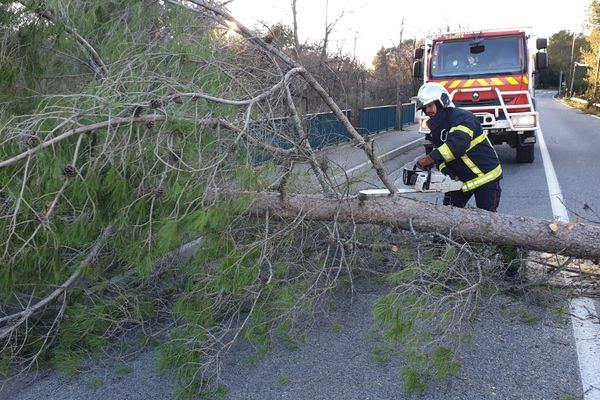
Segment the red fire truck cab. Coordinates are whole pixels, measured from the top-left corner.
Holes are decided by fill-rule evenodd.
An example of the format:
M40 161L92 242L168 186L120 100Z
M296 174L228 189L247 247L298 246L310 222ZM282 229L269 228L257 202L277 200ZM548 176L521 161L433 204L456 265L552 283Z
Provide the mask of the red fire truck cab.
M537 52L533 55L528 44L531 39L525 29L506 29L447 33L427 38L423 47L415 49L415 61L413 65L413 76L427 82L438 82L448 90L455 105L475 113L493 145L507 143L516 150L517 162L530 163L534 160L535 131L539 128L539 116L535 109L534 90L534 79L536 71L547 67L547 53L541 51L547 48L547 39L536 39ZM428 117L419 111L419 130L426 135L425 152L431 151L432 147L428 129L425 123Z

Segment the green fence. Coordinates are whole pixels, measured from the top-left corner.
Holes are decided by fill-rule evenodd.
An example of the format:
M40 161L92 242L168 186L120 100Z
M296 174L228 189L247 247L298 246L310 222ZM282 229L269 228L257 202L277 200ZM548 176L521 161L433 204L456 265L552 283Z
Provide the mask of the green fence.
M370 107L359 109L359 130L368 134L394 129L396 126L397 113L398 107L395 105L384 105L386 106ZM402 125L414 123L415 107L415 103L406 103L402 105Z
M327 146L336 145L350 140L350 133L331 111L325 113L307 114L303 120L303 130L308 133L308 140L312 149L320 149ZM253 137L272 146L287 149L293 145L284 138L296 136L295 127L291 118L276 118L260 121L251 122L248 133ZM366 135L395 128L397 106L392 106L371 107L359 109L359 122L355 129L362 135ZM402 117L403 125L414 123L415 103L402 104ZM248 146L251 159L255 163L260 163L268 160L272 157L268 152ZM352 122L352 110L342 110L348 120Z

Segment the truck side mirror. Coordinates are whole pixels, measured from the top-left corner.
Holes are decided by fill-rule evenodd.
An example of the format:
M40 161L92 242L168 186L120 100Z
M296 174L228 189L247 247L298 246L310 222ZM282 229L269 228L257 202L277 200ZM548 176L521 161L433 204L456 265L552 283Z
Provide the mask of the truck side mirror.
M413 77L416 78L423 78L423 62L420 60L418 60L413 63Z
M421 47L414 49L414 59L419 60L421 60L423 57L424 53L424 49Z
M545 38L537 38L536 41L536 48L539 50L548 48L547 47L547 39Z
M548 68L547 67L547 53L541 52L537 52L535 55L535 64L536 70L540 70Z

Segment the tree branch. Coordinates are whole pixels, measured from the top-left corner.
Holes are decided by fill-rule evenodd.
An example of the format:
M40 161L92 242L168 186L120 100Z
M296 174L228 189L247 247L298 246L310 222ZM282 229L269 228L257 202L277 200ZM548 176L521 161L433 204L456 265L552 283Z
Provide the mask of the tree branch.
M372 164L378 176L386 188L392 193L396 193L397 191L395 186L386 175L383 164L364 139L355 129L340 108L313 76L297 62L280 49L257 36L249 29L243 25L224 9L201 0L190 0L188 1L212 13L212 17L220 24L229 28L234 24L236 32L267 52L274 55L280 59L291 68L301 68L300 74L304 79L318 94L357 143L359 147L364 150ZM169 3L185 7L182 3L174 0L167 0ZM198 12L198 10L186 7L192 11Z
M0 168L11 166L20 160L33 155L40 151L72 136L110 127L137 122L152 122L166 120L166 115L152 114L150 115L144 115L136 117L118 117L112 118L106 121L88 125L74 129L69 130L60 135L41 143L37 146L29 149L9 159L0 162Z
M102 79L106 79L108 76L108 69L106 65L94 48L90 45L88 41L84 38L76 31L72 28L68 26L63 24L64 30L73 35L78 43L88 52L91 58L92 62L92 69L98 78ZM38 15L43 18L50 22L55 24L56 22L50 13L46 10L44 11L39 11Z
M113 233L113 227L109 224L102 232L90 250L87 256L80 264L73 274L55 290L47 296L32 306L30 306L17 313L0 318L0 325L5 325L14 322L0 331L0 339L4 338L26 321L34 314L45 308L48 304L57 299L59 296L67 291L79 277L84 267L93 264L101 250L104 243Z

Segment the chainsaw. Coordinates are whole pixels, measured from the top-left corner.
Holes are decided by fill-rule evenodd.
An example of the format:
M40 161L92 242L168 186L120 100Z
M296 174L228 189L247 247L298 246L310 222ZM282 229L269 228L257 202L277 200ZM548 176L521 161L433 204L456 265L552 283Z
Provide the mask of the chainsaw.
M415 163L412 168L405 166L403 168L403 183L410 188L398 188L396 194L412 193L424 193L457 191L462 189L463 182L458 180L453 179L437 170L431 169L422 170ZM369 197L386 196L390 194L389 189L368 189L359 191L359 198L363 199Z

